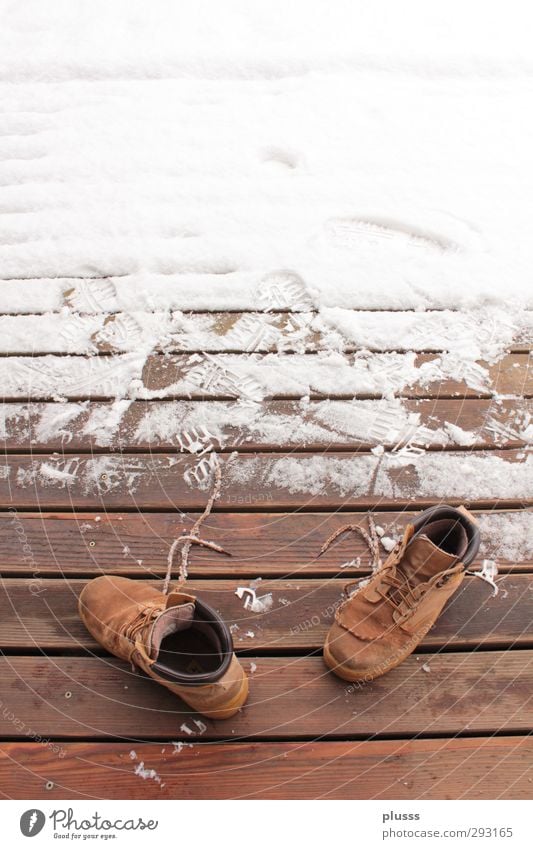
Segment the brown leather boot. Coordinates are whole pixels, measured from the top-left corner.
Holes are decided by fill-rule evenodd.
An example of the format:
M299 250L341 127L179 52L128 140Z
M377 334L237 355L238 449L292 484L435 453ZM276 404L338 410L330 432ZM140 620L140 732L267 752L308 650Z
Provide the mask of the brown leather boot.
M224 719L233 716L245 702L248 694L248 682L243 669L234 654L231 635L226 625L212 608L191 595L178 591L165 595L146 582L111 576L102 576L91 581L83 588L79 601L79 610L82 621L93 636L101 645L116 656L137 666L152 678L179 696L195 710L210 718Z
M327 666L340 677L351 682L373 680L398 665L412 653L435 622L447 601L462 583L466 567L472 562L479 548L479 532L473 517L464 509L439 505L423 512L406 528L403 538L391 552L384 563L370 579L357 581L346 587L346 591L356 586L355 590L336 611L335 621L326 638L324 656Z

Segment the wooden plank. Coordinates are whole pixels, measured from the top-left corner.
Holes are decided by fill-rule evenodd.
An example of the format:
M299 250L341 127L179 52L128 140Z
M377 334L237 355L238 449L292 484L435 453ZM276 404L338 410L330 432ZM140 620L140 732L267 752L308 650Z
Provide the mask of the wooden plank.
M174 539L192 526L199 514L153 513L61 513L57 514L9 512L0 515L0 543L2 550L2 571L4 575L68 576L110 573L134 577L145 575L164 576L168 551ZM319 552L324 541L336 530L346 524L366 524L366 514L351 512L333 514L307 513L261 513L213 513L204 523L204 535L231 552L231 559L205 548L193 547L190 556L190 575L200 577L215 577L231 574L238 578L265 576L309 577L313 575L350 576L365 574L370 563L367 546L359 536L347 534L319 558ZM479 570L483 558L496 559L501 572L533 571L533 513L525 511L504 511L495 509L485 513L477 512L483 545L473 567ZM397 538L414 512L378 512L374 514L377 525L383 528L386 535Z
M394 310L402 312L408 310L457 309L456 291L444 287L430 295L412 287L406 279L402 287L398 280L389 288L365 283L359 275L347 274L342 286L332 290L327 275L317 270L309 286L318 293L318 299L313 297L305 282L297 273L281 269L215 272L179 272L162 274L145 270L138 272L126 271L121 274L58 274L57 258L50 276L36 274L34 269L25 269L25 273L17 277L3 269L0 278L0 313L32 314L59 311L66 307L82 314L109 313L137 310L172 310L214 312L237 312L258 310L304 312L316 309L316 303L326 303L330 306L362 310ZM533 299L529 297L526 304L533 309Z
M267 401L252 408L236 401L88 402L3 404L0 409L5 451L51 450L74 452L105 448L113 450L197 450L210 446L225 450L336 449L368 450L377 445L393 448L417 437L427 450L455 447L482 448L517 448L525 446L531 438L527 423L533 418L533 400L522 399L504 403L479 399L430 399L424 400L345 400L310 401L305 408L297 401Z
M426 311L420 312L324 310L320 313L217 312L185 315L180 312L136 310L126 312L82 314L69 311L44 314L0 315L0 353L7 354L77 354L135 352L141 347L150 350L173 352L309 352L335 349L350 352L364 349L374 351L443 351L452 349L458 338L469 338L472 344L482 345L488 338L487 324L490 319L485 312ZM527 352L533 345L533 312L523 311L508 338L508 350Z
M141 674L133 673L128 664L108 658L10 657L0 660L3 687L0 738L22 737L20 723L41 736L76 738L118 737L135 740L166 739L193 741L239 739L302 739L307 737L432 736L438 734L528 732L533 724L533 651L446 653L409 658L400 666L368 685L347 684L327 670L321 657L247 658L244 668L256 670L249 675L250 693L246 706L229 720L204 720L205 730L194 724L195 713L173 694Z
M192 745L173 755L174 747L157 744L135 744L136 760L131 759L132 743L41 743L19 742L0 746L0 792L12 799L112 799L233 799L237 798L278 799L527 799L531 799L530 767L533 754L533 738L523 736L456 739L337 742L218 744ZM160 781L144 779L134 773L140 761L159 776Z
M533 455L518 451L493 451L487 452L428 452L416 455L408 454L290 454L286 456L259 453L220 455L222 482L217 507L229 509L252 504L255 509L293 509L301 506L310 511L319 508L426 506L444 498L454 504L467 501L472 505L509 507L533 505ZM198 458L164 454L61 455L7 455L0 476L0 503L15 507L49 509L65 507L92 509L137 509L141 506L155 510L176 509L188 510L203 509L212 478L213 454Z
M533 375L527 354L509 354L493 364L464 362L451 355L400 353L345 354L332 352L321 355L307 354L179 354L151 355L142 352L103 356L16 356L0 358L0 377L4 400L102 400L130 397L140 399L226 399L239 398L251 404L267 399L334 398L375 398L388 397L429 398L455 396L465 398L505 396L533 396Z
M235 594L236 587L249 587L250 581L234 580L188 580L188 588L215 608L232 628L235 649L262 652L321 650L336 608L343 598L344 579L263 580L256 591L259 596L271 594L273 607L265 613L252 613ZM494 597L491 585L474 577L467 577L462 587L453 597L422 644L426 648L467 648L533 645L533 613L531 606L533 579L532 575L507 575L498 579L499 594ZM45 650L93 650L99 648L81 622L77 608L78 596L87 581L78 579L62 580L32 577L25 579L4 579L0 588L0 647L21 652L38 648Z

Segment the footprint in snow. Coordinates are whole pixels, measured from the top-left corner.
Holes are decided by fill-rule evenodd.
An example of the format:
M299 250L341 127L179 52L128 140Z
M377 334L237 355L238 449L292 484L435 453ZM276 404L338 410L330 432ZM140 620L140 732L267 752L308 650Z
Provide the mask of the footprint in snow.
M440 253L459 250L460 246L455 242L442 235L408 225L400 221L384 218L361 218L341 217L328 219L325 223L325 230L330 242L339 247L354 248L364 242L378 246L388 243L394 245Z

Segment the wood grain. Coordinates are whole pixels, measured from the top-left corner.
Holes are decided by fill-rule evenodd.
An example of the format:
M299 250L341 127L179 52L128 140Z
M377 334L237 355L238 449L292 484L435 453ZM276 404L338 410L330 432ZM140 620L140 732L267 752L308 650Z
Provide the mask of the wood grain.
M103 512L55 513L9 512L0 514L0 543L2 550L2 572L5 576L22 575L40 578L64 575L71 578L77 575L92 576L108 572L133 577L165 574L168 551L174 539L191 528L198 517L198 513L108 513ZM366 528L366 512L296 513L214 513L203 523L205 537L217 543L232 554L229 558L204 548L193 547L190 557L190 576L217 578L230 575L238 579L262 576L311 577L317 575L346 577L365 574L370 566L367 546L359 536L347 533L319 558L320 547L332 533L346 524L359 524ZM533 564L527 543L533 536L533 512L493 510L478 511L483 547L472 567L481 568L483 558L496 559L501 572L533 571ZM374 513L375 522L390 537L397 538L405 525L415 514L409 510L385 512ZM522 555L514 558L512 550L518 532Z
M263 580L257 590L258 596L272 594L272 607L267 613L252 613L234 593L238 586L247 587L251 582L234 580L188 580L189 590L217 609L227 623L234 628L233 636L236 650L267 652L320 650L337 607L342 599L346 580L328 579L282 581ZM498 579L499 594L494 597L490 585L474 577L467 577L462 587L451 599L434 627L422 642L425 648L467 648L533 645L533 613L531 606L533 575L509 575ZM93 650L100 648L81 624L76 602L86 580L54 580L30 577L26 579L4 579L0 588L0 646L22 652L36 649L60 651Z
M533 651L447 653L410 657L400 666L368 685L346 684L327 670L321 657L255 657L242 660L250 680L250 694L246 706L231 720L204 720L205 732L194 724L195 714L179 698L122 662L107 658L9 657L0 660L4 704L0 718L0 738L22 737L20 723L42 736L69 738L117 737L134 742L146 739L176 739L192 741L243 739L298 739L309 737L430 736L468 732L484 733L527 732L533 723Z
M11 799L145 799L232 799L236 798L283 799L530 799L532 793L529 778L533 747L532 737L518 737L354 742L252 743L205 744L183 749L178 755L160 744L136 745L137 762L130 759L131 743L67 743L61 745L60 757L45 744L24 742L4 744L0 747L0 793ZM133 772L140 759L161 777L161 782L143 780Z

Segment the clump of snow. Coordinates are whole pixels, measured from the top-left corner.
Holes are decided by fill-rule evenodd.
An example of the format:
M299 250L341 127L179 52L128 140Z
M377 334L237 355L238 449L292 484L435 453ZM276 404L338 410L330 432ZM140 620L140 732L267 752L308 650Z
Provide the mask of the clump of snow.
M386 536L382 536L380 540L382 547L388 552L392 551L396 544L396 540L390 537Z
M476 434L471 431L466 431L457 425L445 421L444 427L446 432L454 443L461 446L470 446L475 442Z
M154 769L150 768L145 768L144 761L140 761L136 766L134 770L135 774L140 777L144 780L149 779L154 781L164 787L164 784L162 783L162 779L159 775Z
M498 568L496 562L492 560L485 559L482 563L482 568L478 571L473 571L469 570L467 574L480 578L490 584L493 589L492 595L496 596L500 590L495 582L495 580L498 574Z
M272 593L267 593L261 596L257 596L256 589L252 586L248 587L238 587L235 592L235 594L240 600L244 599L244 609L249 610L255 613L264 613L271 609L273 602Z
M179 754L186 748L193 749L194 745L191 743L185 743L181 741L171 741L174 748L172 754Z
M155 769L145 767L144 761L139 761L134 768L134 774L145 780L152 780L163 788L166 786L163 782L161 778ZM137 753L132 749L129 754L130 759L133 761L137 760Z

